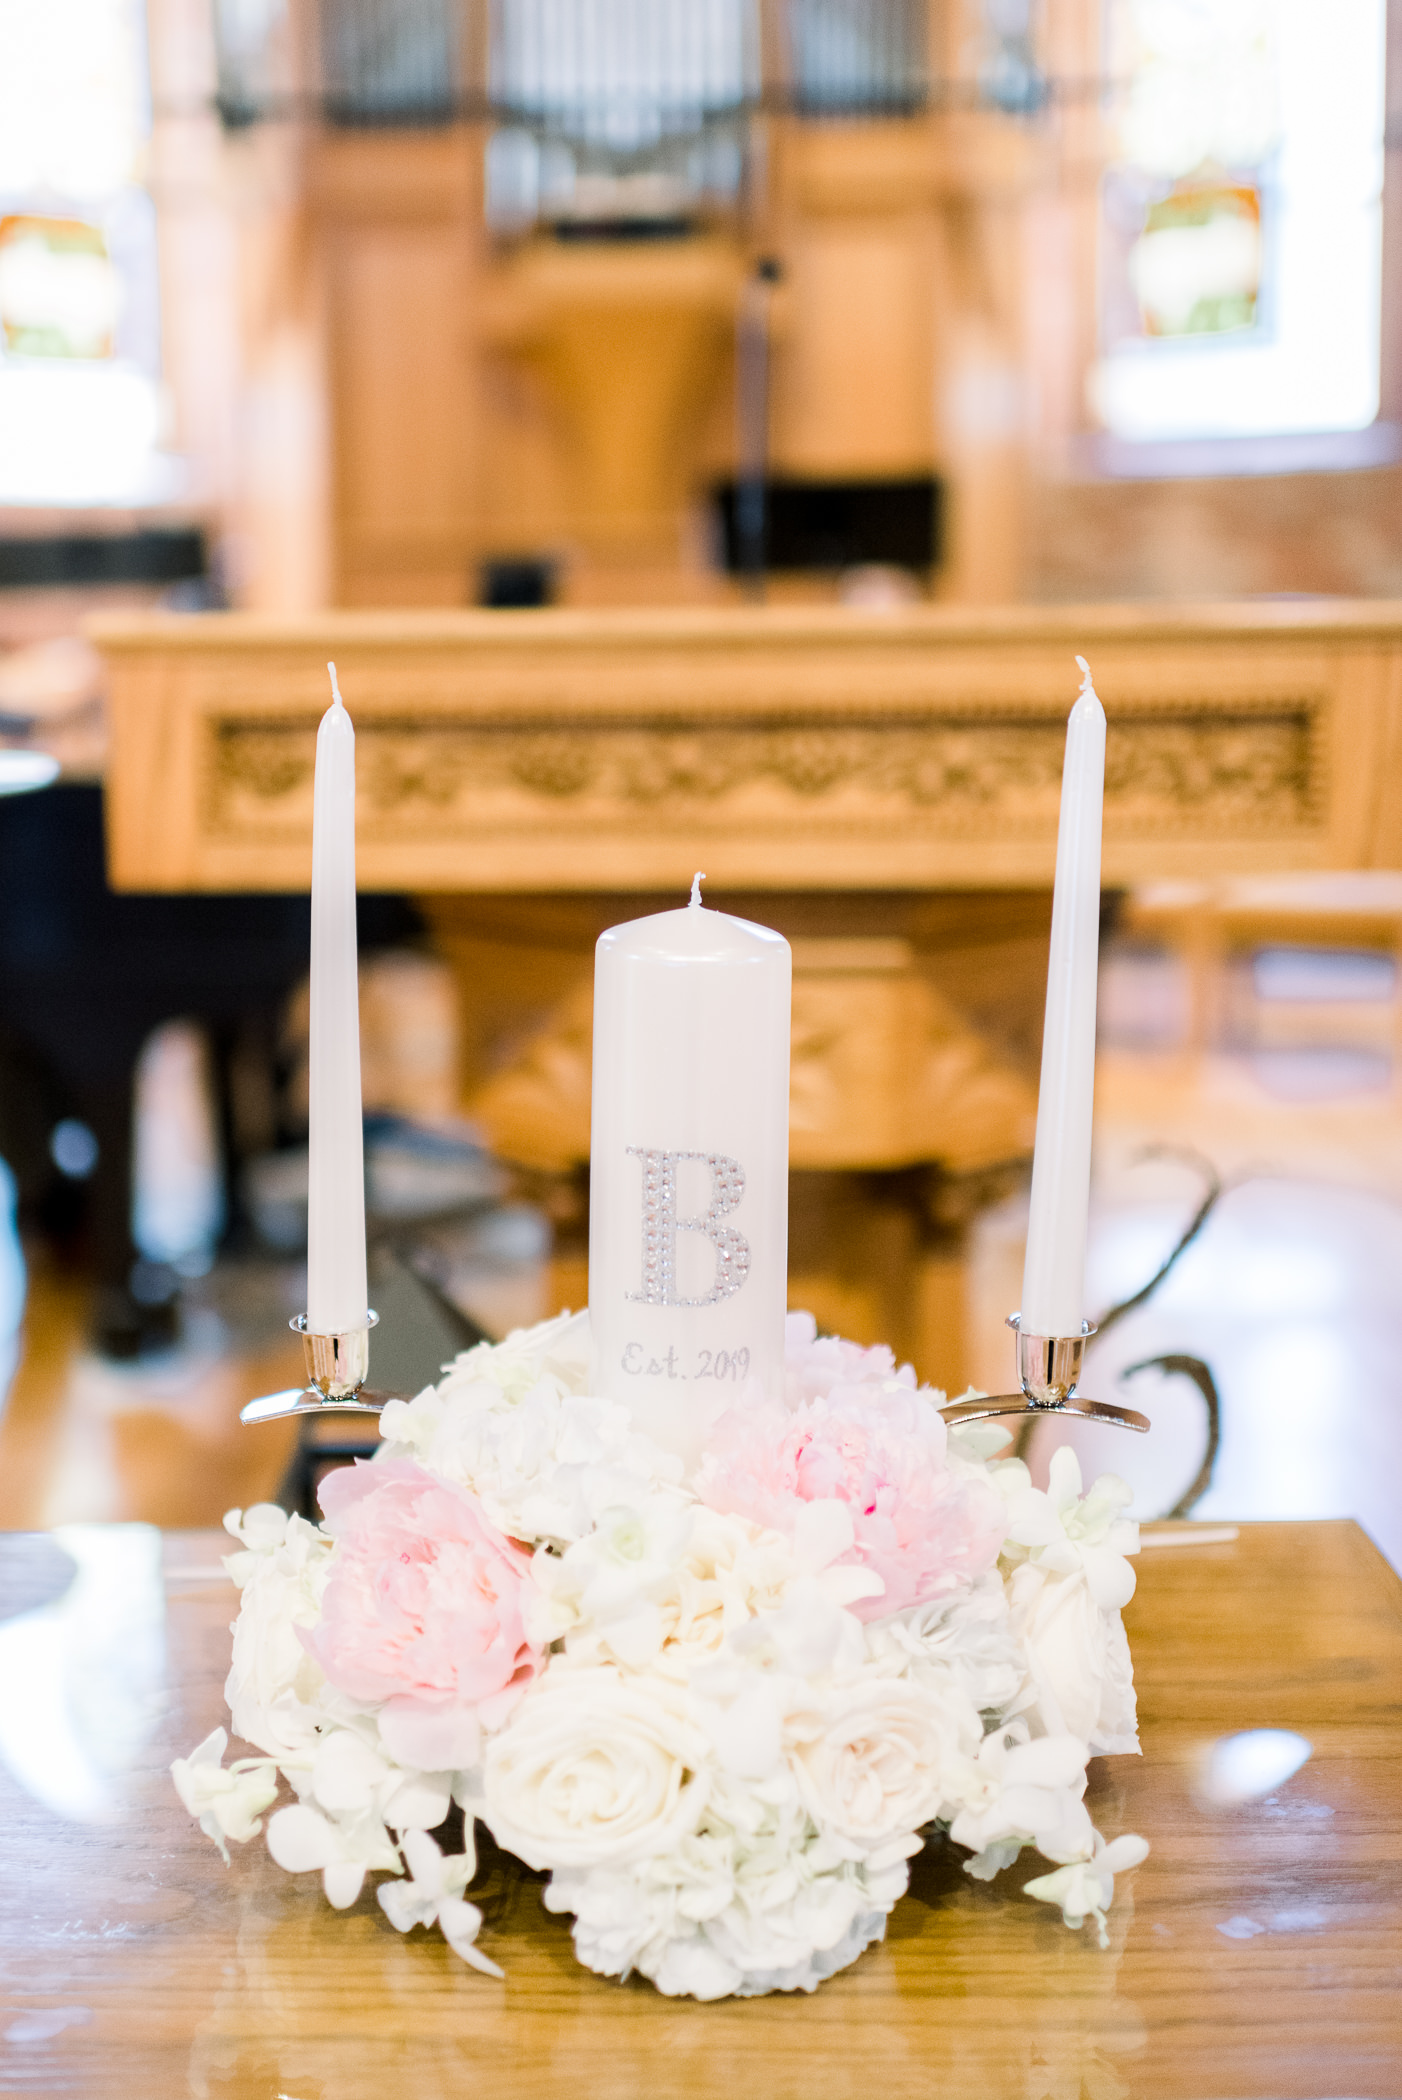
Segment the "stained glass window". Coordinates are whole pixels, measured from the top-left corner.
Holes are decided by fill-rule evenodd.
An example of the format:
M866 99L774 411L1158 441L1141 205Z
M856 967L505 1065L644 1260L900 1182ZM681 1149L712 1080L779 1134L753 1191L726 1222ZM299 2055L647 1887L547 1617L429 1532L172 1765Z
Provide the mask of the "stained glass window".
M0 0L0 503L31 506L158 502L173 493L172 465L155 451L159 414L159 318L154 211L141 181L149 124L144 8L132 0Z
M1116 87L1116 157L1104 184L1101 236L1101 357L1092 376L1092 407L1111 434L1141 441L1359 430L1375 420L1379 395L1385 0L1335 0L1326 11L1306 0L1111 0L1108 71Z

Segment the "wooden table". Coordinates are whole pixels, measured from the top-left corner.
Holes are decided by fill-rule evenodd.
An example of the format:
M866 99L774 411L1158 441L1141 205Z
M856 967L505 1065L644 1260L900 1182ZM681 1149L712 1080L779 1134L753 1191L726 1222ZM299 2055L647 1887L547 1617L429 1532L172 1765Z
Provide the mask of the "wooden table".
M283 1876L256 1841L226 1870L177 1805L165 1767L220 1720L233 1592L217 1572L217 1534L63 1533L87 1571L66 1602L25 1620L70 1574L48 1538L0 1537L0 1747L9 1767L30 1758L34 1791L74 1795L73 1729L115 1773L107 1820L65 1818L0 1772L5 1832L0 1892L0 2091L207 2100L393 2100L465 2093L598 2099L869 2100L872 2095L1024 2100L1395 2100L1402 2082L1402 1585L1354 1524L1244 1526L1237 1542L1146 1551L1131 1619L1147 1754L1095 1767L1091 1806L1107 1833L1134 1828L1152 1840L1152 1856L1117 1896L1108 1953L1017 1892L1016 1870L990 1889L970 1882L941 1849L924 1855L882 1945L813 1997L699 2007L599 1981L573 1963L565 1921L544 1915L533 1880L491 1893L484 1942L509 1972L500 1985L468 1971L436 1937L400 1938L366 1897L345 1916L328 1911L316 1881ZM1302 1770L1266 1798L1230 1809L1205 1807L1193 1791L1203 1748L1224 1732L1293 1728L1315 1746ZM16 1714L54 1712L55 1657L68 1674L69 1728L16 1736Z

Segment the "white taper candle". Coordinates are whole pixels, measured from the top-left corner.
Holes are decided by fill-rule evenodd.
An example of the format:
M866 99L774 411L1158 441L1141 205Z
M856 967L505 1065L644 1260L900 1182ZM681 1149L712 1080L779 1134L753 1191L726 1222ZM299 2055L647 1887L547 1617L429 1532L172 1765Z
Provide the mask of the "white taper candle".
M333 665L328 665L334 698L318 730L314 793L310 995L309 1107L308 1326L315 1333L338 1333L366 1326L368 1301L365 1234L355 867L355 742L352 722L342 702Z
M1020 1313L1023 1332L1054 1336L1079 1335L1084 1317L1084 1278L1092 1132L1102 824L1106 722L1084 658L1076 658L1083 674L1081 693L1069 716L1062 784L1045 1021L1026 1260Z
M597 942L595 986L589 1290L593 1369L590 1391L625 1403L648 1434L689 1461L699 1455L713 1419L748 1393L781 1393L787 1284L787 1178L791 954L782 935L702 906L697 877L690 906L610 929Z

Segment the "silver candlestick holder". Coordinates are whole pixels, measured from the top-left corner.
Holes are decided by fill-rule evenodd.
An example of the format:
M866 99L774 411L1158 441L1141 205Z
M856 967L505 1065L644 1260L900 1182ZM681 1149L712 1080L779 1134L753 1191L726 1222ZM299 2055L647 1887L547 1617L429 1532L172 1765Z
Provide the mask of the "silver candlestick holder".
M302 1338L308 1383L302 1388L289 1389L255 1398L240 1410L240 1422L254 1424L294 1416L348 1413L378 1414L392 1395L364 1390L369 1368L369 1334L378 1323L378 1313L370 1310L364 1325L346 1331L325 1333L310 1330L306 1314L298 1315L289 1324Z
M1105 1422L1140 1433L1150 1430L1150 1419L1137 1411L1085 1398L1077 1391L1086 1344L1097 1330L1093 1323L1083 1322L1080 1334L1072 1336L1047 1336L1023 1331L1020 1313L1013 1313L1006 1323L1016 1334L1017 1374L1021 1390L1017 1393L986 1396L947 1404L940 1411L947 1424L954 1424L1001 1417L1053 1415Z

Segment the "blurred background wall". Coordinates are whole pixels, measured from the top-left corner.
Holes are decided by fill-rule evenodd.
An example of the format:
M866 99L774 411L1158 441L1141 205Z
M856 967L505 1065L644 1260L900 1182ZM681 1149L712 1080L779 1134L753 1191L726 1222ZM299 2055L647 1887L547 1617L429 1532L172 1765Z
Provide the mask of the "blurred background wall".
M1384 0L1351 0L1324 26L1297 0L556 0L3 0L0 99L0 638L15 642L67 618L54 587L177 591L252 606L723 601L761 561L780 597L926 592L946 601L1395 589L1399 381L1386 324L1396 300Z

